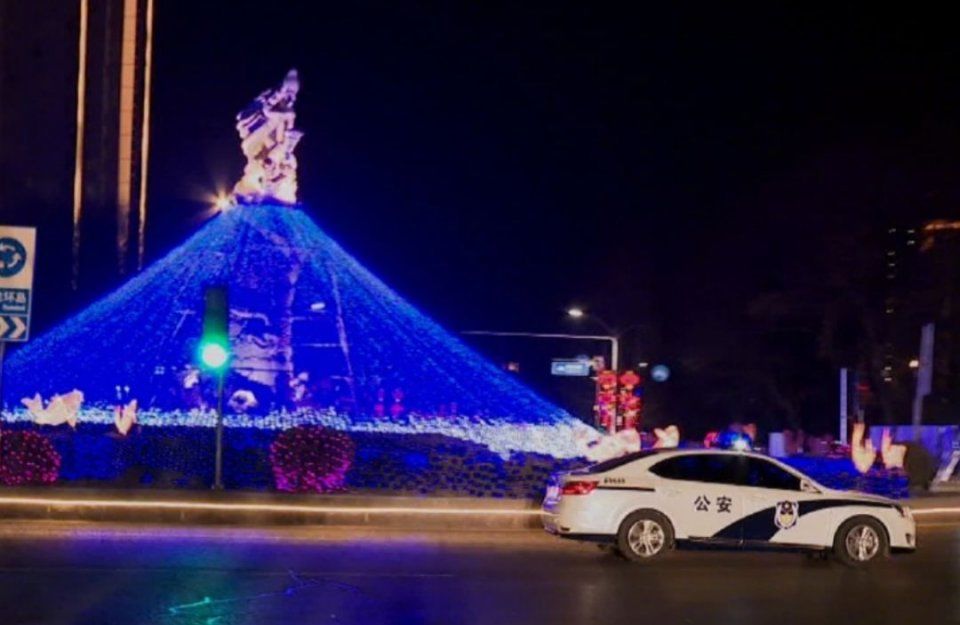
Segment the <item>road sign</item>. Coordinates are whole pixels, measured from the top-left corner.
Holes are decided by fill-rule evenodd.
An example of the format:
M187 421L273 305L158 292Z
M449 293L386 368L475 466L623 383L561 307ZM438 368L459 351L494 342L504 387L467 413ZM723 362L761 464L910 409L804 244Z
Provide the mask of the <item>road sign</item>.
M0 226L0 342L21 342L28 340L32 296L36 232L35 228L26 227Z
M554 359L551 363L551 374L557 376L584 377L589 376L591 372L591 362L577 359Z

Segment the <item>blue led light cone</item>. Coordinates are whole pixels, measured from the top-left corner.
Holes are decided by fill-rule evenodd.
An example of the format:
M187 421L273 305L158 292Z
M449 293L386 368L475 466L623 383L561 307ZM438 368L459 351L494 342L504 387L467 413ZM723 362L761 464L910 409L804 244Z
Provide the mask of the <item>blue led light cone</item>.
M123 398L136 398L142 410L183 412L202 406L210 385L197 367L197 355L202 332L204 289L211 285L227 285L230 299L230 366L226 382L228 398L241 393L245 403L228 408L252 414L273 414L305 407L329 410L359 418L402 419L405 414L452 415L520 424L570 423L571 417L477 354L382 283L332 240L304 212L279 205L240 206L213 219L185 242L112 293L13 353L5 366L4 397L9 407L38 392L45 397L79 388L85 395L84 407L113 405L121 388Z

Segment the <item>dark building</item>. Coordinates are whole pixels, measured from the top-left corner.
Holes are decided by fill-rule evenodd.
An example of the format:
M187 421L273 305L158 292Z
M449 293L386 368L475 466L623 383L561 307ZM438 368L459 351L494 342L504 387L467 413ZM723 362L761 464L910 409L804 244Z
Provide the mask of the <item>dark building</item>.
M925 403L924 420L931 423L954 423L960 420L960 281L960 221L933 220L903 227L889 227L883 267L885 290L884 306L882 379L886 388L882 390L895 407L895 413L901 421L908 416L915 391L922 326L931 322L935 324L932 393Z
M887 384L903 384L911 374L910 362L917 356L920 323L925 315L916 305L916 290L920 256L918 224L890 227L887 232L882 268L884 289L883 331L884 339L882 369L879 377Z
M141 261L146 220L146 172L149 143L150 58L153 0L32 0L28 2L0 2L0 221L38 227L38 296L63 301L62 292L71 286L57 282L59 276L72 275L72 286L86 293L98 292L121 275L137 268ZM73 264L72 272L65 271L63 263Z
M935 220L923 224L920 246L920 270L918 278L918 298L927 322L935 322L935 332L933 366L933 391L928 403L927 415L936 420L954 422L960 421L960 221Z

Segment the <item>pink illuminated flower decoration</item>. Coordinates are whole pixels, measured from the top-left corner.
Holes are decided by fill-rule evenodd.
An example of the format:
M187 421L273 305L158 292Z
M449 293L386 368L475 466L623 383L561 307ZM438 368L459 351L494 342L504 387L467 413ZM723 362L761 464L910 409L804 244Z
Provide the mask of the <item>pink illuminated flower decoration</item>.
M404 391L399 388L395 388L391 394L393 402L390 408L390 413L393 418L397 418L403 414L405 410L403 403L404 397Z
M270 460L277 490L285 492L309 492L324 493L344 490L346 475L353 462L355 446L351 438L345 433L317 426L300 426L286 430L279 435L270 447Z
M58 479L61 462L61 458L50 441L45 437L35 432L25 431L6 431L0 439L0 483L7 486L51 484Z

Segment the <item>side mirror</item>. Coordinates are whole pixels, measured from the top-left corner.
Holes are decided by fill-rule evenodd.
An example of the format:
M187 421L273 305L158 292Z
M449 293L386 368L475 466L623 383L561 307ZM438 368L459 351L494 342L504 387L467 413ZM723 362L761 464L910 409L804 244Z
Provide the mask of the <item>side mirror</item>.
M800 488L801 492L814 493L819 493L819 490L808 480L802 479L800 483Z

